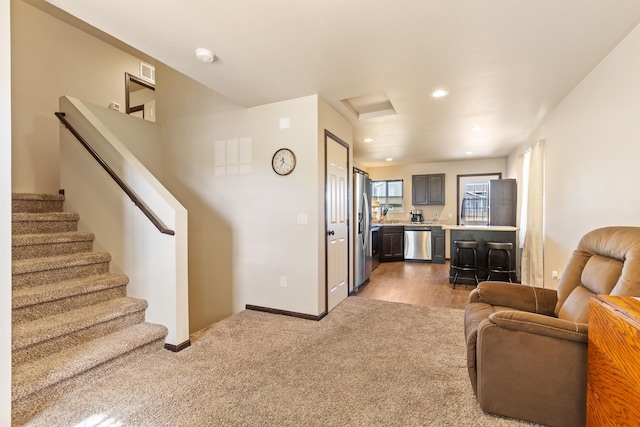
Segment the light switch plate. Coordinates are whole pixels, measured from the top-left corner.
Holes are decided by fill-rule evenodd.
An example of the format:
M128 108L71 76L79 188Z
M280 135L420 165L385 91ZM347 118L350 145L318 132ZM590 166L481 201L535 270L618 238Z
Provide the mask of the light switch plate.
M297 217L297 223L300 224L308 224L308 214L306 213L299 213Z

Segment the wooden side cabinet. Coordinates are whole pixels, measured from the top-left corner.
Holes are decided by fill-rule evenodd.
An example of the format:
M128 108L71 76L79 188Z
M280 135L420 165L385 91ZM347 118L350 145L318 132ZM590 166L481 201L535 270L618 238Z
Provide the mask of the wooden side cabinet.
M379 245L381 246L380 251L380 262L395 261L404 261L404 226L382 226L380 229L380 240Z
M627 426L638 425L640 418L640 301L634 298L600 295L590 300L588 347L587 404L587 426L593 427L612 426Z
M445 205L445 185L444 187L445 174L433 174L429 175L412 175L412 205Z

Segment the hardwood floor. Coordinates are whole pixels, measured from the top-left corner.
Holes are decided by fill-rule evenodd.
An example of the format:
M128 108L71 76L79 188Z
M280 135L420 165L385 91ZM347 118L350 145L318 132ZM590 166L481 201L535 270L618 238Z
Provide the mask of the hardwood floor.
M381 263L372 273L369 282L360 288L357 294L362 297L380 300L399 302L422 306L437 307L445 307L462 309L466 306L469 293L476 287L472 285L457 284L454 290L449 282L449 261L444 264L435 264L419 262L393 262Z

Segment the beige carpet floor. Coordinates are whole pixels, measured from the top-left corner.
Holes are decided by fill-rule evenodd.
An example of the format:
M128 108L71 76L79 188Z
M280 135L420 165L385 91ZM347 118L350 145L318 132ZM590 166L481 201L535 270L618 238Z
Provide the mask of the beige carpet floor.
M462 310L430 308L350 297L319 322L253 311L245 311L224 320L209 329L190 347L177 354L163 350L113 373L85 387L73 390L39 413L26 424L32 426L478 426L513 426L530 424L484 414L479 408L472 393L465 364Z

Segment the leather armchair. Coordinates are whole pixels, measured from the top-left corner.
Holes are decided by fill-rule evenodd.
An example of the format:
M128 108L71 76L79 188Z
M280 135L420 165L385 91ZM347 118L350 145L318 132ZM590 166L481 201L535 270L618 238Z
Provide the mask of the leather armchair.
M586 407L588 313L589 299L597 294L608 294L622 296L640 296L640 227L606 227L589 232L580 241L558 283L557 290L502 282L482 282L471 292L465 312L465 333L467 348L467 367L474 392L483 411L551 426L585 426Z

